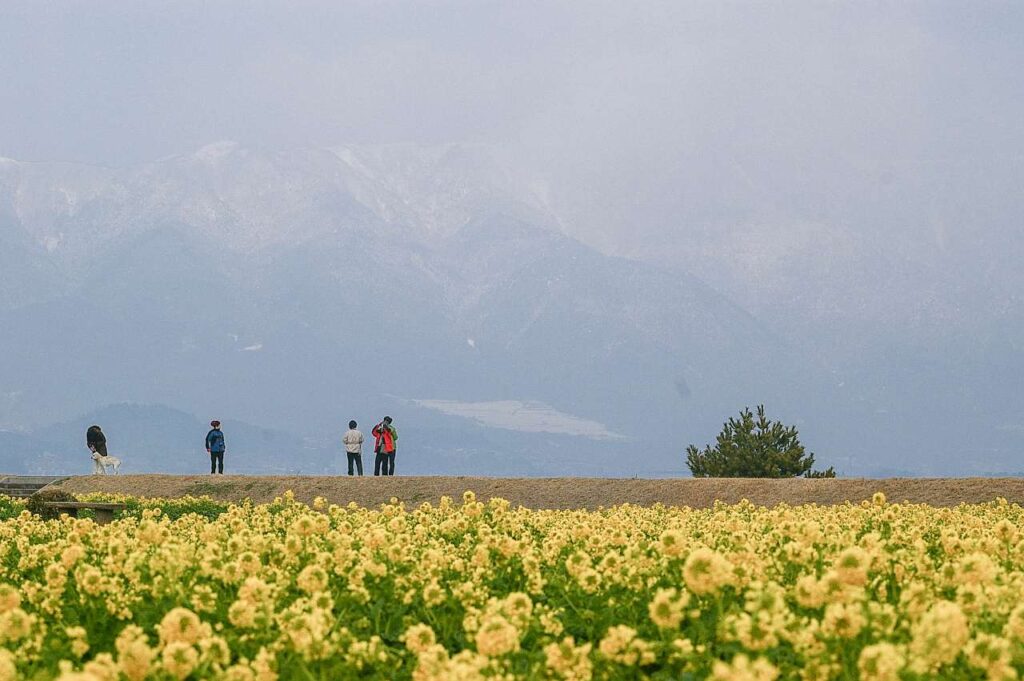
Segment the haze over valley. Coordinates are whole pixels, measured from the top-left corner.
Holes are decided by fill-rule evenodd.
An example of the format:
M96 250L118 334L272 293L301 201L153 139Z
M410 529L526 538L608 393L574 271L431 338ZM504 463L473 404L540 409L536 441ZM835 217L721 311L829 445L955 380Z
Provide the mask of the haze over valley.
M343 462L339 440L350 417L365 429L391 413L400 432L399 474L670 476L685 474L684 447L712 442L726 418L764 402L770 416L795 425L820 464L845 475L991 475L1020 473L1024 420L1024 229L1024 92L1018 83L1020 7L935 4L915 7L644 3L629 8L615 3L303 3L302 8L182 5L135 14L111 2L91 8L15 1L0 15L0 281L0 472L69 473L88 470L84 428L101 422L125 472L201 472L205 423L223 420L231 472L339 472Z

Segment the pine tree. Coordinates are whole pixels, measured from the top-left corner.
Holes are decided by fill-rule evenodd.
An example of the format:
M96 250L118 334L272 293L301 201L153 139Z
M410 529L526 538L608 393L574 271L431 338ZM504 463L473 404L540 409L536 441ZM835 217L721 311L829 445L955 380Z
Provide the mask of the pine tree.
M777 421L769 421L765 415L764 405L758 405L756 418L748 407L741 411L739 419L731 418L724 424L722 432L718 435L715 447L707 445L702 452L692 444L687 449L687 464L694 477L730 477L781 478L802 476L812 478L835 477L835 471L830 467L823 471L813 471L814 453L805 453L805 448L800 444L796 427L787 427Z

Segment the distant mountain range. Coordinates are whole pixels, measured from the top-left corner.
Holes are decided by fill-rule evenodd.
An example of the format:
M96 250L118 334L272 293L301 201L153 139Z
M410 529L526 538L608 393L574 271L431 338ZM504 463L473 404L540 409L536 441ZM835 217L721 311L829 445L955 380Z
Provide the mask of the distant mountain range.
M253 472L328 472L341 470L339 439L351 417L368 429L387 412L400 430L399 471L411 473L646 475L682 474L685 444L712 440L724 420L744 406L766 401L772 414L796 422L821 461L855 473L890 467L914 471L930 465L928 452L911 452L897 465L876 452L880 442L859 429L878 409L865 394L842 387L831 371L737 304L686 272L600 253L565 234L546 204L483 149L462 146L341 148L273 152L225 142L139 167L120 169L0 160L0 428L0 468L7 472L68 472L88 466L83 433L91 421L104 425L114 453L125 453L124 472L204 470L203 436L210 417L225 421L229 468Z
M85 447L85 430L94 423L101 423L108 435L108 453L122 459L121 473L163 472L180 474L202 472L210 465L203 444L209 425L182 411L156 405L123 405L108 406L84 416L30 433L0 433L0 471L36 474L84 473L92 469L90 453ZM230 430L231 457L227 459L229 473L273 474L310 472L325 473L332 472L332 464L326 452L307 442L288 434L235 421Z

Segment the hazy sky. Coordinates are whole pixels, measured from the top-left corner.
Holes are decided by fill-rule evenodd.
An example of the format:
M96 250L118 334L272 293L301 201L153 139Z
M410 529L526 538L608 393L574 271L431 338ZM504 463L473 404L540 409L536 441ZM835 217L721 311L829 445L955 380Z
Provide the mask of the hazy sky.
M936 143L940 152L1021 141L1022 82L1017 70L1024 55L1024 4L1016 3L878 3L564 2L446 1L424 2L254 1L194 2L5 0L0 6L0 152L13 157L126 164L184 150L222 137L269 145L316 145L350 141L476 141L521 143L540 151L543 144L601 146L673 156L707 134L720 143L739 128L752 128L764 150L779 146L823 152L854 142L869 142L871 151L916 152L923 142Z

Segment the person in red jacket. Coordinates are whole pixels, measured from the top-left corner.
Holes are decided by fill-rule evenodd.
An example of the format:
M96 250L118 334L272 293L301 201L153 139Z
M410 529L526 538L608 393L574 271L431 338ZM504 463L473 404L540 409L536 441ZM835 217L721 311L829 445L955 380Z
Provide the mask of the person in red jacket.
M398 436L390 416L387 416L371 430L375 438L375 454L374 475L394 476L395 456Z

